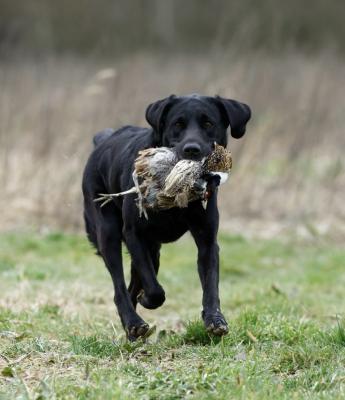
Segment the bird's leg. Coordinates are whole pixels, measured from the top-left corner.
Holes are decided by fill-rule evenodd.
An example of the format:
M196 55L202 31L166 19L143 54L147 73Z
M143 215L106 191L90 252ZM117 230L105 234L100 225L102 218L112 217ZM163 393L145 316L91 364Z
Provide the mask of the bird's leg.
M122 192L116 193L107 194L103 193L99 193L99 197L95 199L94 198L94 202L102 202L100 206L102 207L104 206L111 201L114 197L118 197L133 193L137 193L137 189L135 186L130 189Z

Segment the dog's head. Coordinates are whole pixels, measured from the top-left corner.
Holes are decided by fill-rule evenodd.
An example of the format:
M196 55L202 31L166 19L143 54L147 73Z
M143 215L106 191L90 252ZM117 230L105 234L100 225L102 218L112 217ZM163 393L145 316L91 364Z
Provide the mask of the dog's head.
M153 129L154 141L154 146L165 146L175 148L179 158L199 160L208 155L213 149L214 142L226 147L227 143L227 128L230 126L231 137L239 138L244 135L246 128L246 124L249 120L251 115L250 109L247 105L234 100L222 98L218 96L214 97L191 95L178 97L172 94L171 96L153 103L149 105L146 111L146 119Z

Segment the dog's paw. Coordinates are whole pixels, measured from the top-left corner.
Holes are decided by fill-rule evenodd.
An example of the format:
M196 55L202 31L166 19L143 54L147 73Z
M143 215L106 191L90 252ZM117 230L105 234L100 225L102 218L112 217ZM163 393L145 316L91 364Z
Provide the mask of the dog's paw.
M229 330L228 325L224 317L220 311L217 311L212 313L203 311L202 314L203 322L204 320L205 327L208 333L218 336L222 336L227 334Z
M141 337L145 338L149 330L149 325L143 321L139 323L127 326L126 329L127 337L129 341L134 341Z
M144 307L148 309L155 309L159 307L164 303L165 299L165 294L164 290L161 288L154 293L146 294L144 290L141 290L137 297L138 302Z

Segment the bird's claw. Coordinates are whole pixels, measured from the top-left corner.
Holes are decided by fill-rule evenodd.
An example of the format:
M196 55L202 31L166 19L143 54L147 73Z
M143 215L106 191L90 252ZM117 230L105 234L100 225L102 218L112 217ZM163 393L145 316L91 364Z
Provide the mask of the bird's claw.
M103 202L100 205L101 208L107 204L112 201L113 195L111 194L106 194L100 193L98 198L94 199L94 202Z

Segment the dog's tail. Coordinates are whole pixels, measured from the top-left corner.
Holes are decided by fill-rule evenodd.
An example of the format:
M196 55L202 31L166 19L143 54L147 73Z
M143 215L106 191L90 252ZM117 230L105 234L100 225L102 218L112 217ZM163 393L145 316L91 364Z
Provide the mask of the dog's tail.
M93 143L95 147L99 145L99 144L103 142L111 136L115 131L115 130L111 128L107 128L102 131L97 133L93 138Z

